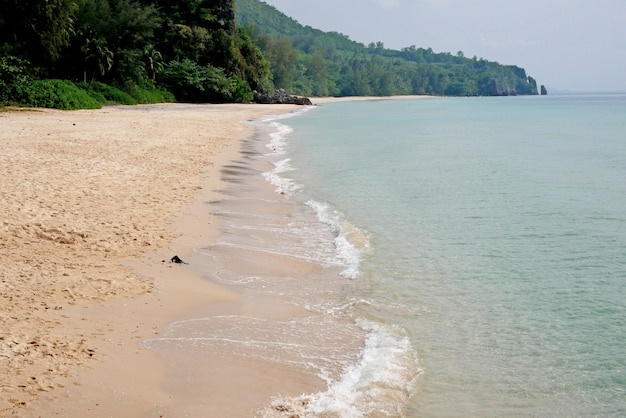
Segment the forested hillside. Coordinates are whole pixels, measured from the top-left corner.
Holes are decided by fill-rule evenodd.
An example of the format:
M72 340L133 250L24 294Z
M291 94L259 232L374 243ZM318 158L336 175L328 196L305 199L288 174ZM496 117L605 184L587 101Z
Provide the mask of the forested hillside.
M137 102L173 100L172 92L181 101L204 102L251 101L253 89L265 90L273 88L268 64L260 50L235 23L235 0L4 0L0 4L0 104L17 104L67 108L99 106L88 100L123 102Z
M0 105L14 104L68 109L98 107L103 103L141 103L176 100L190 102L240 102L253 100L253 91L268 92L281 88L292 94L323 96L424 94L445 95L498 95L537 94L537 84L522 68L466 57L460 51L454 55L411 46L398 51L385 48L382 42L362 45L339 33L327 33L301 25L260 0L1 0L0 5Z
M269 61L275 85L298 94L322 96L427 94L459 96L466 95L518 95L537 94L537 83L532 77L528 77L524 69L516 66L507 66L477 58L466 58L460 51L455 54L433 52L431 48L426 49L410 46L398 51L385 48L382 42L372 43L366 46L351 40L347 36L334 32L327 33L302 25L261 0L236 0L237 20L250 33Z

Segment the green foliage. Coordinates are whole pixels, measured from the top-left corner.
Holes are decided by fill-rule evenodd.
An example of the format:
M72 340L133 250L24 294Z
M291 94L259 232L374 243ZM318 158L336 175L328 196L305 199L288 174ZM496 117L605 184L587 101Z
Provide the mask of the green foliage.
M270 68L261 51L244 32L238 30L235 19L235 0L183 0L175 2L163 0L11 0L2 2L3 8L0 17L0 55L28 59L33 63L33 78L68 79L83 82L84 91L100 102L131 103L147 103L177 100L172 94L154 85L161 79L177 88L175 92L182 100L201 101L246 101L251 99L253 89L272 89ZM28 83L21 86L19 98L15 86L26 65L17 65L4 59L0 71L2 90L0 100L4 103L26 100L30 103L48 104L63 108L48 90L48 83ZM115 85L122 89L103 88L104 85ZM166 66L168 62L183 63L178 69L175 64ZM159 77L167 69L169 74Z
M252 90L263 91L269 91L273 90L272 76L272 72L268 61L262 52L260 47L254 42L252 37L248 33L246 28L240 28L236 39L238 51L240 55L238 59L240 68L238 75L242 81L246 81Z
M276 38L265 35L259 38L258 42L265 56L269 62L273 78L274 85L289 91L293 90L297 72L296 64L298 63L299 56L298 51L294 49L291 40L284 37Z
M98 109L102 106L98 101L89 95L86 91L79 88L71 82L66 80L49 79L45 80L36 80L29 84L20 86L19 90L17 93L20 105L27 107L37 107L54 108L63 110L84 109Z
M115 87L98 82L87 83L85 82L80 82L75 84L80 88L84 90L92 97L102 104L116 104L129 105L155 103L174 102L175 98L173 94L167 91L153 87L144 87L133 84L126 86L124 91Z
M85 57L85 71L90 73L92 81L99 77L105 76L110 71L113 66L114 60L114 53L107 46L106 40L94 37L95 38L86 38L81 50Z
M201 66L190 60L174 61L167 64L158 81L174 94L177 99L184 102L239 102L252 100L252 90L247 82L237 76L227 77L223 70L209 65Z
M100 103L148 103L178 100L196 102L235 102L251 100L253 89L261 92L281 88L300 95L386 95L399 94L490 95L537 94L537 82L521 68L465 57L461 50L454 55L411 46L400 51L387 49L381 41L364 46L337 32L325 32L301 25L260 0L235 0L219 0L2 0L0 16L0 104L15 103L63 108L95 105L91 101L81 99L81 93ZM82 81L79 93L73 84L59 80Z
M237 76L229 78L229 88L228 95L225 101L230 102L238 103L243 102L248 102L253 100L253 94L249 84L244 80Z
M31 63L12 56L0 56L0 106L15 104L18 95L18 91L24 89L27 85L31 83L31 78L27 70Z
M76 78L102 81L110 84L123 83L129 80L140 83L153 77L159 66L153 61L158 60L158 51L150 51L150 46L154 44L155 30L161 26L161 17L153 2L142 2L131 0L83 0L76 16L76 30L70 46L65 51L66 59L64 64L55 66L55 70Z
M134 84L128 86L129 95L138 103L144 104L155 103L175 102L176 100L175 96L172 93L162 89L150 87L145 87Z
M89 96L93 98L97 101L102 104L106 104L111 103L105 96L102 92L96 90L93 85L85 82L79 82L75 83L77 87L85 91Z
M229 88L229 82L223 71L210 65L202 66L191 60L187 59L181 61L172 61L166 65L164 70L158 80L181 101L186 102L218 102L223 101L228 96Z
M462 51L455 53L434 53L431 48L425 49L411 46L398 51L385 48L382 42L371 43L367 46L353 41L346 36L336 32L324 32L302 25L281 13L272 6L258 0L237 0L237 20L251 33L270 63L274 77L273 81L277 88L283 88L297 94L311 95L391 95L414 94L447 95L457 96L537 94L536 82L527 76L524 69L514 66L506 66L480 59L466 58Z
M91 96L103 104L111 104L134 105L139 102L129 94L117 88L98 82L87 83L86 82L77 83L78 87L83 89Z
M163 59L162 55L159 51L155 49L154 45L147 45L143 51L143 55L145 66L146 72L152 81L155 81L156 75L162 71L164 67Z
M70 43L74 28L74 18L79 6L78 0L28 0L10 1L4 0L2 4L2 10L0 20L0 41L6 52L37 64L44 64L49 61L53 62L62 57L62 49Z

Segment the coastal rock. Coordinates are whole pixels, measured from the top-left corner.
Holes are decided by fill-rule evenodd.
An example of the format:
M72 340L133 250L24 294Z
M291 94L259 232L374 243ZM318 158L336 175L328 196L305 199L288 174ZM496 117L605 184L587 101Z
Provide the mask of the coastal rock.
M517 91L513 88L512 88L505 82L503 83L498 80L494 78L488 81L486 85L486 91L488 96L517 96Z
M176 255L170 259L171 264L172 263L183 264L188 264L186 263Z
M272 93L266 92L254 92L254 100L256 103L267 104L283 104L306 105L313 105L309 98L290 95L282 89L279 89Z

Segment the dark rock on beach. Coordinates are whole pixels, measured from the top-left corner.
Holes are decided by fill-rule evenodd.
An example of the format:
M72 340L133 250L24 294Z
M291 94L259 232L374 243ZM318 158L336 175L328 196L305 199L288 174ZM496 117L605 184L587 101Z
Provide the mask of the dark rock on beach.
M268 92L254 92L254 102L262 104L283 104L306 105L313 105L309 98L290 95L282 89L279 89L272 93Z
M170 259L171 264L172 263L181 264L189 264L185 262L176 255Z

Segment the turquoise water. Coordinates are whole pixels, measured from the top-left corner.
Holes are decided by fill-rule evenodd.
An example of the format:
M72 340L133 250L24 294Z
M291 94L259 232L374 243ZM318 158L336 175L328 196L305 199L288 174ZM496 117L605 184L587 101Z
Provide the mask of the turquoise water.
M626 416L626 97L622 95L545 96L541 97L413 99L328 103L294 117L273 122L285 156L273 159L277 167L269 178L293 201L314 209L319 219L334 226L337 236L334 243L345 265L340 275L353 286L346 300L356 301L349 315L407 334L409 344L401 349L412 351L420 368L409 375L411 396L401 410L408 417L483 416ZM342 416L381 416L372 409ZM358 383L349 390L358 391Z
M570 417L626 417L626 95L573 95L540 97L400 99L330 103L253 123L255 135L242 142L241 155L222 170L224 198L207 203L219 226L219 234L187 260L209 280L234 288L258 309L235 307L218 315L200 311L193 317L171 324L162 334L143 343L170 360L191 385L203 385L194 368L207 356L281 367L309 386L326 389L294 398L279 394L256 416L269 417ZM216 399L192 399L195 409L210 411Z

